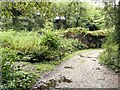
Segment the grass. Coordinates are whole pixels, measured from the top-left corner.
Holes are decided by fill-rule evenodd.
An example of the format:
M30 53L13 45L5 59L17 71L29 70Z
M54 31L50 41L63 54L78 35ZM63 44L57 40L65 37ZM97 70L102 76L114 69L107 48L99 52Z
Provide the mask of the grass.
M43 63L37 63L33 65L35 66L35 68L39 71L41 72L39 73L42 73L46 71L49 71L54 69L55 65L53 64L45 63L47 64Z
M21 61L19 62L15 62L14 65L15 67L19 67L19 69L24 71L27 72L33 73L37 75L39 75L43 73L54 69L55 65L53 64L47 63L49 62L43 63L33 63Z

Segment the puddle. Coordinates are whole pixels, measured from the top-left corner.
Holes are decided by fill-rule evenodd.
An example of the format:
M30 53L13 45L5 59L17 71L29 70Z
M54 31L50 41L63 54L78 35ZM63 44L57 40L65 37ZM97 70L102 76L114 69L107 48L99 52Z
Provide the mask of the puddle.
M32 90L43 90L51 88L56 88L54 87L58 86L58 84L62 82L71 83L72 81L69 77L65 78L67 77L64 76L60 77L60 79L58 79L54 80L56 79L51 79L48 81L47 82L41 81L41 83L40 83L33 88Z

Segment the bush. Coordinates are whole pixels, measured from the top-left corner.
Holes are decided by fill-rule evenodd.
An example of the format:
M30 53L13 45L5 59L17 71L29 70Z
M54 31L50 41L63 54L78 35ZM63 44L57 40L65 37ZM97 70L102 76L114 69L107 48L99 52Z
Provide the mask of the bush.
M87 47L85 45L81 43L82 42L77 40L79 39L74 39L74 41L73 39L71 43L74 48L73 50L75 51L85 49Z
M28 32L26 31L18 32L10 30L8 31L6 31L0 32L0 37L1 47L4 48L6 47L14 51L19 58L15 60L28 60L32 58L34 53L39 53L37 52L41 50L42 52L42 48L45 49L42 47L40 46L41 40L40 38L42 37L36 32ZM29 55L29 59L27 58L23 58L27 56L26 55Z
M77 40L73 39L65 39L61 40L61 46L60 47L61 53L65 53L68 54L78 50L81 50L86 48L84 44L83 44L79 41L76 39Z
M41 35L36 32L20 31L22 32L11 31L13 30L9 31L11 30L7 31L0 32L0 37L1 47L4 47L2 48L8 47L10 49L14 51L19 58L17 60L34 61L39 61L49 59L53 59L59 56L58 53L59 51L58 50L60 43L60 39L59 35L54 32L50 31L44 30Z
M46 46L48 46L49 49L57 50L59 47L60 43L60 39L59 35L49 30L48 30L44 32L44 34L41 39L41 45Z
M21 60L33 62L39 62L43 60L54 60L58 58L61 58L61 52L63 56L67 53L70 53L77 50L84 49L84 46L80 41L72 39L67 39L69 40L63 38L62 35L57 32L52 32L54 31L44 29L44 30L41 31L41 34L39 34L36 32L31 32L23 31L19 32L13 31L12 30L0 32L0 37L1 47L3 48L7 47L11 50L14 51L18 58L15 60Z
M102 63L113 69L117 72L120 72L120 64L118 58L119 54L118 56L118 46L119 48L118 44L117 44L115 39L116 39L114 36L115 33L111 32L110 32L108 37L107 38L106 42L103 44L103 48L105 48L105 51L100 55L100 59L101 63Z
M2 85L0 85L0 89L3 90L29 90L34 82L36 75L35 75L31 73L20 71L22 70L18 67L15 67L13 63L18 60L22 60L32 62L40 62L44 60L53 60L62 59L62 58L70 53L75 52L73 51L84 49L84 45L80 42L78 40L70 39L65 39L57 32L55 32L44 30L41 35L36 32L28 32L24 31L20 32L10 31L6 31L0 32L0 38L1 46L0 44L2 59L2 68L1 66L2 72Z
M40 46L40 35L36 32L28 32L26 31L18 32L10 30L8 31L6 31L0 32L0 37L1 47L7 47L13 50L15 50L21 52L25 54L28 52L30 52L35 49L39 47L37 46Z
M116 45L109 45L109 48L108 48L100 55L100 59L101 63L102 63L106 65L111 68L117 72L120 71L120 66L118 58L118 51L117 53L118 46Z
M2 68L1 72L2 70L2 85L0 85L0 89L3 90L23 90L30 89L35 79L35 75L30 73L27 73L26 71L26 73L19 70L15 67L14 68L13 63L17 58L17 57L14 51L9 50L11 49L5 48L7 49L1 49L2 53L1 51L2 59L2 65L1 70Z
M54 27L53 22L47 21L44 26L44 29L48 29L47 30L55 28Z

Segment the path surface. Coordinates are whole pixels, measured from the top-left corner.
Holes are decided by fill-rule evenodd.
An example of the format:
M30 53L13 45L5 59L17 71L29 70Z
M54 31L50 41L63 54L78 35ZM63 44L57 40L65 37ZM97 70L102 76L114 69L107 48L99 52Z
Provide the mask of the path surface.
M44 75L41 79L38 80L38 81L32 90L39 90L47 88L118 88L118 75L114 73L115 72L111 70L104 66L99 64L99 62L98 57L101 52L103 52L103 50L88 50L90 51L81 52L81 53L74 56L66 61L62 63L53 71L49 74Z

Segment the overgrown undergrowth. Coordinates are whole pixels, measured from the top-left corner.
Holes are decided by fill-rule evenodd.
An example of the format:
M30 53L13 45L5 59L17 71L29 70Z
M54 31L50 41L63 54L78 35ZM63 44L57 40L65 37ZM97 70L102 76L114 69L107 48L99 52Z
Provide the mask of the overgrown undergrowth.
M85 44L84 44L77 38L69 38L65 37L66 30L61 33L61 31L57 31L47 30L44 29L39 32L40 31L30 31L32 32L26 31L20 31L20 32L12 30L4 31L0 31L0 44L1 42L0 49L2 57L2 85L0 85L1 90L23 90L30 89L35 80L38 78L39 74L41 74L47 71L53 70L55 66L61 63L65 57L74 52L88 48ZM79 33L74 33L77 34Z
M106 41L103 45L103 47L105 50L100 56L101 63L105 64L106 65L112 69L116 71L114 72L118 72L116 73L120 72L120 61L119 63L120 60L118 59L119 53L118 52L119 44L115 42L118 40L116 40L117 38L115 34L115 31L111 30L109 33L109 35L106 39Z
M37 79L36 73L26 72L23 70L22 70L20 66L16 67L15 68L14 62L19 62L21 61L33 63L36 69L42 73L42 72L47 71L53 69L54 65L57 64L63 60L60 60L69 54L75 51L84 49L85 48L84 44L83 44L77 40L71 39L65 39L60 35L55 32L53 32L50 30L46 30L40 33L40 34L37 32L32 32L24 31L18 32L11 30L7 30L9 31L1 31L0 34L0 43L1 43L0 47L2 58L2 85L0 86L1 90L19 90L30 89L35 80L36 77ZM53 64L47 63L45 64L45 62L50 62ZM35 63L39 63L40 64L35 64Z

